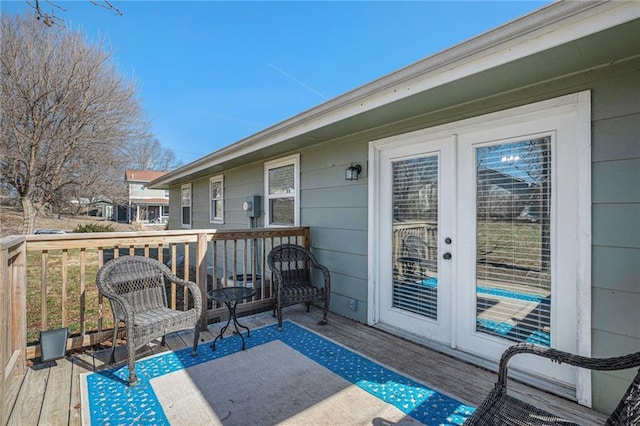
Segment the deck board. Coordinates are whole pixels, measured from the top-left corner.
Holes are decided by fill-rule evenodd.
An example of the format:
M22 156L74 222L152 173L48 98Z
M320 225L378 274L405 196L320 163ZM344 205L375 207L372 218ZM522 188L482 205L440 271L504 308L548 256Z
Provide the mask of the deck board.
M4 417L5 420L8 420L8 416L5 413L10 413L13 409L26 374L20 374L12 377L6 389L6 393L5 398L3 402L2 413L3 413L0 417Z
M41 412L50 369L47 365L47 367L38 369L32 368L28 368L25 373L25 377L18 394L14 408L9 419L8 425L22 426L27 425L46 424L44 423L39 423L39 417ZM53 410L55 407L46 407L45 410Z
M84 362L80 362L79 357L71 357L72 364L71 383L69 411L69 426L78 426L82 424L81 413L81 398L80 375L93 370L87 369L87 364Z
M56 360L54 366L50 367L42 405L42 407L51 407L43 410L39 420L41 424L57 425L67 424L69 420L69 409L70 405L73 361L67 359Z
M322 326L316 325L323 315L320 309L313 309L307 314L303 305L288 307L284 313L285 319L290 319L301 325L384 365L424 383L437 390L472 405L478 405L489 392L496 380L496 374L492 372L427 348L379 329L330 313L328 325ZM16 403L9 417L9 425L45 425L58 424L81 425L81 411L80 378L81 374L106 368L110 349L90 353L75 354L57 362L58 366L29 368L24 375L16 377L13 383ZM523 395L532 402L551 411L555 410L571 414L577 423L585 425L603 424L607 417L567 400L518 383L512 382L509 388L519 395ZM137 353L138 358L170 350L177 350L192 346L194 335L191 330L168 335L165 347L160 346L159 340L140 349ZM277 322L270 312L242 318L241 323L252 329ZM200 344L213 340L225 323L210 324L207 331L200 333ZM117 365L126 365L126 348L120 345L116 349ZM227 330L224 337L232 335L232 330Z

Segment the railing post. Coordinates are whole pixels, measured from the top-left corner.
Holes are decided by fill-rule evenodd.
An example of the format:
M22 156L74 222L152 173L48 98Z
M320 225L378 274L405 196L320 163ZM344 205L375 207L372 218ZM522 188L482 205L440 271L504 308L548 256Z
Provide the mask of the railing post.
M302 240L301 244L304 248L309 249L310 249L311 242L310 237L310 228L308 227L306 227L303 232Z
M27 333L26 320L26 240L23 236L16 238L7 238L0 240L0 319L2 323L2 330L0 330L0 408L6 405L8 379L15 374L24 374L26 366L26 337ZM5 424L8 415L5 411L1 410L0 420Z
M207 331L207 308L208 274L206 257L208 244L207 243L207 232L199 232L197 238L196 257L197 271L197 275L196 279L202 294L202 314L199 323L200 331Z
M9 262L8 255L8 250L4 247L0 247L0 320L2 324L9 324L9 285L9 273L8 266ZM0 331L0 407L5 407L5 399L6 379L5 374L7 360L10 349L8 339L8 334L10 331L8 326L4 326ZM9 418L3 410L3 414L0 418L4 426Z
M12 300L13 300L12 313L13 322L17 326L13 328L12 335L12 345L15 350L20 352L20 360L16 367L16 372L23 374L26 368L27 325L27 320L26 315L27 305L26 301L27 297L27 258L26 241L20 245L13 267L13 273Z

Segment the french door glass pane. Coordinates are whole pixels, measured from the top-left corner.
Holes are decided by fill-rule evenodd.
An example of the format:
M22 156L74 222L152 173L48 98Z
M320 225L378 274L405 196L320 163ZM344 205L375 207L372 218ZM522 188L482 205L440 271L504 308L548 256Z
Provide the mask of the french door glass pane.
M476 331L504 338L516 342L529 342L550 346L551 334L550 306L551 302L550 247L551 169L550 136L535 139L482 147L476 150L476 212L477 216L476 231Z
M406 160L393 162L393 273L392 306L430 318L437 319L437 228L438 206L438 156L427 156Z

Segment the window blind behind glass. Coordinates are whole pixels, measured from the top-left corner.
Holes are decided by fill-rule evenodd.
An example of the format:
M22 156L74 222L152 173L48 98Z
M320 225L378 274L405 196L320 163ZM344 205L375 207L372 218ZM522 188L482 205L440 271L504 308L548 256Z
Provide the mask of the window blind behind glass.
M501 337L516 342L526 341L549 346L551 337L550 213L551 203L551 137L533 139L479 148L476 152L477 173L476 178L476 329L481 332Z
M428 156L393 162L393 262L394 268L393 283L392 306L430 318L437 319L437 231L438 197L438 156Z

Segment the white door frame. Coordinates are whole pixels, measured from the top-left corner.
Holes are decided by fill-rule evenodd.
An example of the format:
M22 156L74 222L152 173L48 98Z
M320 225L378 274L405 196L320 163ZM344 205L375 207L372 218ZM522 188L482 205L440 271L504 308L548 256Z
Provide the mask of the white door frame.
M380 322L380 285L381 279L380 269L381 259L379 246L385 241L376 231L381 227L378 211L386 206L381 206L381 154L384 149L398 146L416 138L430 140L442 138L453 138L455 142L456 135L491 128L494 122L512 119L525 122L528 117L535 118L543 111L573 114L575 125L575 142L574 153L577 166L576 170L575 183L577 192L574 212L576 244L575 265L576 323L576 353L585 356L591 356L591 160L591 99L589 90L460 121L370 142L369 147L369 185L368 189L369 201L368 216L369 220L368 245L368 323L373 326ZM591 406L591 376L588 371L580 369L577 374L576 387L576 398L580 404ZM451 346L456 347L455 330Z

